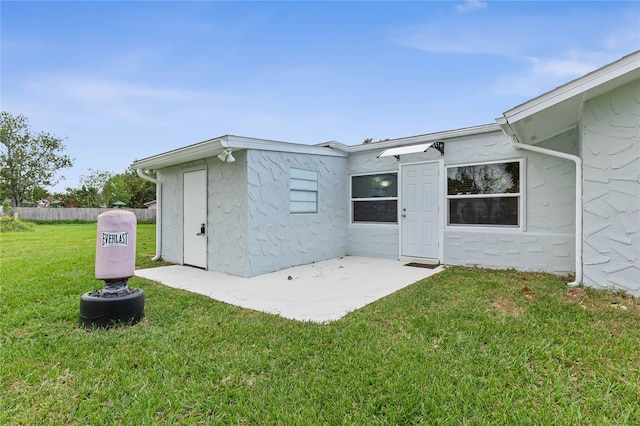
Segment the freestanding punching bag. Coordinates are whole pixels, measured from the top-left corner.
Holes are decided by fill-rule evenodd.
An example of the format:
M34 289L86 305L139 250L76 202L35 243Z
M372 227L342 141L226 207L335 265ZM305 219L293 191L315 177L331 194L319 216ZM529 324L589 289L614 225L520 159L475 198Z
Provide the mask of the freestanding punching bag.
M108 211L98 216L96 247L95 274L96 279L104 280L104 288L86 293L81 296L79 326L84 327L90 327L95 326L105 328L118 324L136 324L144 315L145 292L140 289L132 289L127 286L128 279L134 275L135 269L136 239L136 226L137 222L135 214L129 211L117 209Z

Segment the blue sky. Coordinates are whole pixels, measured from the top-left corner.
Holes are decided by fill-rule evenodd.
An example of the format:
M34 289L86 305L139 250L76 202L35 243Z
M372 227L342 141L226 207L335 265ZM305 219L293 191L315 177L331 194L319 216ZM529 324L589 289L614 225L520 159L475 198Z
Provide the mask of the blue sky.
M67 178L54 188L77 187L81 176L100 168L120 174L135 160L225 134L230 134L309 144L335 140L352 146L366 139L395 138L490 123L508 109L634 51L640 49L640 2L523 2L463 1L443 2L366 1L211 2L203 1L75 2L1 1L1 109L29 117L32 128L66 137L67 153L75 159L75 168L61 172Z

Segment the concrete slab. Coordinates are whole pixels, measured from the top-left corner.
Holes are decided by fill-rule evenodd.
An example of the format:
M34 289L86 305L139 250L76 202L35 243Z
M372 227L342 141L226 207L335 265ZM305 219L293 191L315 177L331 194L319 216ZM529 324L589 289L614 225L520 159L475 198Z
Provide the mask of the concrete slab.
M176 265L139 270L135 272L136 276L156 281L171 287L205 295L219 301L258 311L275 314L290 319L323 323L336 320L372 302L395 292L415 282L440 272L443 266L432 269L404 266L404 262L394 260L349 256L295 267L254 277L246 278L186 266Z

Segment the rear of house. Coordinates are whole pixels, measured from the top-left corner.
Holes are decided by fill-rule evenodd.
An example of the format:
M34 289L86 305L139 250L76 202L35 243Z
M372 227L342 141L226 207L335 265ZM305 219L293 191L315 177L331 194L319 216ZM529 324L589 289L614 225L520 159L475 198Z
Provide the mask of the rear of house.
M159 254L167 261L243 276L251 276L339 256L354 255L424 262L575 274L576 281L599 287L617 287L640 295L640 124L640 53L636 53L506 112L493 124L353 146L332 142L312 146L233 136L223 136L135 162L133 167L158 171Z

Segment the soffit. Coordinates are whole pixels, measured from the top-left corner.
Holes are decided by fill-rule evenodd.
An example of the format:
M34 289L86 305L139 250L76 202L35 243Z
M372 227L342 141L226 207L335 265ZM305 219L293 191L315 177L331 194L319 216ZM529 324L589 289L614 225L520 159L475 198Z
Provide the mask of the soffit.
M606 93L640 78L640 52L636 52L602 68L555 89L516 107L504 113L505 118L521 143L534 144L541 142L578 126L581 116L584 102Z

